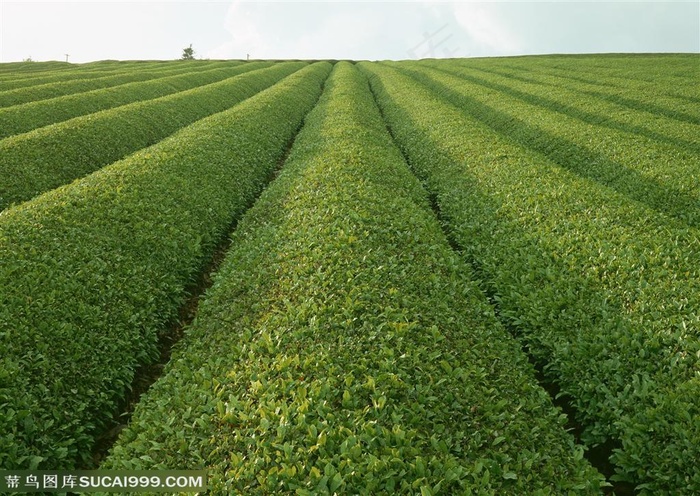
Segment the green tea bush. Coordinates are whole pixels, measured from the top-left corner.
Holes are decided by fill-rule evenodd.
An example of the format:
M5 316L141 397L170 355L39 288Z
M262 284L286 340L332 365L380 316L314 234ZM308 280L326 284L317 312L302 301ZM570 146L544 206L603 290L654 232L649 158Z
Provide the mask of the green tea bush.
M257 73L258 86L270 85L285 72L299 71L240 104L187 127L163 141L84 178L0 213L0 389L0 467L56 469L90 465L95 437L101 434L132 382L136 368L157 358L157 336L176 320L188 286L201 271L232 224L254 200L269 179L306 114L318 99L322 84L330 71L330 64L291 63ZM256 86L255 74L250 74L247 87Z
M671 104L660 95L663 78L655 85L632 91L629 87L623 96L588 90L582 84L572 84L562 87L552 84L542 85L551 79L540 77L536 83L527 83L470 69L460 69L461 64L437 64L433 63L411 65L426 76L433 75L449 92L454 103L467 109L501 134L507 136L524 147L542 154L558 165L580 176L602 184L663 214L682 220L691 226L700 227L700 183L686 180L700 175L700 145L696 139L700 117L689 115L687 102ZM439 73L427 68L439 68Z
M138 102L76 118L19 135L0 140L0 209L25 201L37 195L88 174L137 150L154 144L181 128L211 114L222 111L266 88L302 66L299 62L287 62L236 76L214 83L152 100Z
M182 74L160 77L147 81L128 83L112 87L6 107L0 109L0 139L30 131L34 129L80 116L135 102L149 100L212 83L252 70L271 65L263 63L237 64L233 63L227 66L204 70L199 70Z
M319 104L309 116L281 173L240 222L227 257L164 374L140 402L130 422L102 469L207 468L211 494L599 494L602 481L563 427L562 415L537 383L524 353L497 321L490 306L445 238L425 193L386 130L364 76L349 63L337 63Z
M544 366L545 374L571 403L584 430L581 436L591 446L612 442L616 478L634 483L643 494L696 494L700 489L700 476L694 465L700 457L700 412L698 370L700 358L697 231L680 219L672 219L549 160L542 150L531 150L520 141L519 119L508 119L488 105L461 96L458 80L420 70L416 67L361 64L362 69L373 75L371 82L390 127L413 167L435 199L451 236L474 266L497 306L500 319L517 333L535 360Z
M79 70L75 71L62 71L54 76L54 72L46 78L46 82L42 84L34 84L42 80L36 76L20 80L15 82L7 81L4 86L0 83L0 108L15 105L89 91L137 81L144 81L163 76L162 72L153 66L154 70L130 70L107 73L94 72L88 73ZM173 71L178 72L186 68L173 68Z

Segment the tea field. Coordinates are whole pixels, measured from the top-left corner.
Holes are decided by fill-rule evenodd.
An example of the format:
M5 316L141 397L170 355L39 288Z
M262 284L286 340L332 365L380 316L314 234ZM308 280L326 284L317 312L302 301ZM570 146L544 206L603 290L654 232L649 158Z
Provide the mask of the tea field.
M158 61L0 64L0 469L208 470L208 494L461 494L597 494L688 495L700 493L700 147L700 55L612 54L383 62L315 61Z

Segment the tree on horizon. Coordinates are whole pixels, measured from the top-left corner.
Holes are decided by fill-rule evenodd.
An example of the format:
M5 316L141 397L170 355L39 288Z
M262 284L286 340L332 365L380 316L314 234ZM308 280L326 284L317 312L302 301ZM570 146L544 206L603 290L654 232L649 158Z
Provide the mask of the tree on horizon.
M192 44L190 44L189 47L183 49L183 53L181 59L182 60L193 60L195 51L192 47Z

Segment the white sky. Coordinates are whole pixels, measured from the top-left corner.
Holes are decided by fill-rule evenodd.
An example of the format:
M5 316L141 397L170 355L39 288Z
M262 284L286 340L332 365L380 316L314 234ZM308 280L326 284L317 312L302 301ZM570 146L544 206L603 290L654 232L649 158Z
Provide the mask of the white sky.
M429 57L459 57L556 53L650 52L700 52L700 2L696 0L643 2L633 1L522 1L440 2L427 1L355 2L317 1L216 1L200 0L178 1L74 1L0 0L0 62L20 61L30 57L35 61L65 60L68 53L70 62L85 62L108 59L178 59L184 48L192 44L197 58L243 58L286 59L407 59Z

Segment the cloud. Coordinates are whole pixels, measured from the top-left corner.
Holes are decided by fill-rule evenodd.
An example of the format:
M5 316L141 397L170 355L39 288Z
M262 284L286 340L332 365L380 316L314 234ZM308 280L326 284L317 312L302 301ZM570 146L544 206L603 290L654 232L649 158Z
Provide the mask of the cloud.
M520 1L463 2L450 4L456 23L466 36L469 56L518 55L552 53L656 52L697 52L700 47L700 3L668 1L643 2L631 1L572 1L549 2L524 0Z
M493 0L475 1L387 1L281 0L273 1L167 0L0 0L0 61L17 61L30 56L36 60L64 60L67 52L72 62L106 59L174 59L179 57L182 49L192 43L196 57L224 59L245 59L247 54L256 59L392 59L508 55L543 53L638 52L700 52L700 4L696 1L577 1Z
M453 14L457 23L466 33L470 39L471 51L478 55L510 55L522 52L523 45L512 25L509 25L508 17L504 15L503 4L495 3L454 3L453 8Z
M267 51L265 38L259 29L255 11L252 4L245 4L239 1L233 1L225 15L224 26L230 37L230 39L207 52L206 57L216 59L230 59L234 58L238 59L245 58L247 54L254 53L256 58L266 58L259 53Z
M250 3L237 1L230 5L224 25L230 38L216 47L206 55L211 58L244 58L248 52L252 58L282 59L287 58L316 59L403 59L424 56L458 56L451 43L442 43L443 38L453 36L458 31L453 28L445 29L448 22L453 22L449 10L442 4L428 5L424 2L385 2L264 2Z
M359 59L371 57L374 45L382 43L382 39L385 33L383 29L384 21L381 17L374 15L366 6L352 9L344 8L339 12L325 14L323 22L317 24L299 36L296 45L296 51L300 53L313 54L313 58Z
M207 55L212 58L240 58L248 54L257 59L264 58L276 59L293 58L319 59L324 58L369 58L389 30L385 24L387 20L386 16L377 14L377 8L369 4L321 3L308 2L298 3L247 3L235 1L231 5L226 16L225 26L231 38L214 49Z

